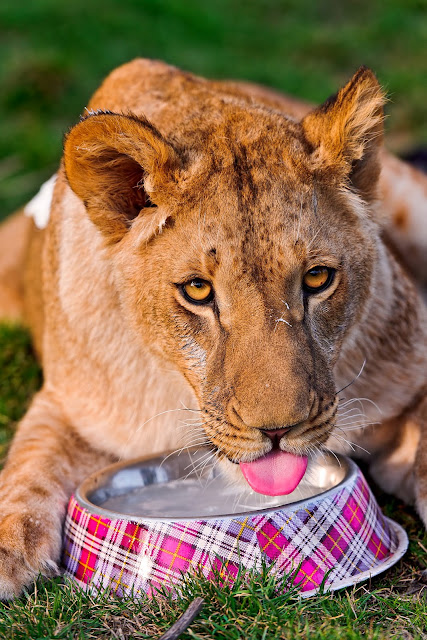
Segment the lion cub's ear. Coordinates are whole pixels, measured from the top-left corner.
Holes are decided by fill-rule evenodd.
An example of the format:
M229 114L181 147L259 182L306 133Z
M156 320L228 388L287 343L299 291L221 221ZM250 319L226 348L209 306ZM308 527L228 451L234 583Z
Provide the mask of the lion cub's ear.
M72 189L83 201L90 217L106 237L109 243L117 242L124 236L132 220L138 216L142 209L159 204L163 183L166 190L173 180L174 169L178 167L178 159L173 148L162 136L155 127L145 120L131 116L115 114L107 112L98 112L84 119L69 132L64 142L64 160L66 176ZM147 190L149 184L150 198Z
M383 109L385 98L382 90L373 72L365 67L361 67L343 89L318 108L303 118L302 125L307 139L313 147L312 159L315 169L331 171L341 179L348 180L368 202L373 198L380 170L379 154L383 136Z

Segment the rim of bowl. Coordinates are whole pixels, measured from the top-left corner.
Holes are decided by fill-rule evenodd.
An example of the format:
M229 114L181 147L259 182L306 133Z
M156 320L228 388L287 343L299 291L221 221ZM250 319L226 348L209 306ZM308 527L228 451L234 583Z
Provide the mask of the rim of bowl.
M336 485L324 491L307 498L272 507L228 514L180 516L161 517L157 516L135 516L114 511L97 505L89 500L88 495L105 484L105 480L124 468L141 465L150 461L160 460L167 455L173 456L173 452L167 452L154 456L149 456L123 462L114 463L88 476L78 487L74 493L75 500L90 513L114 520L124 520L135 523L154 522L167 523L224 520L234 519L244 517L252 517L284 510L296 511L308 504L312 504L327 498L335 493L356 476L359 470L357 465L352 459L336 453L339 464L343 466L345 471L343 479Z

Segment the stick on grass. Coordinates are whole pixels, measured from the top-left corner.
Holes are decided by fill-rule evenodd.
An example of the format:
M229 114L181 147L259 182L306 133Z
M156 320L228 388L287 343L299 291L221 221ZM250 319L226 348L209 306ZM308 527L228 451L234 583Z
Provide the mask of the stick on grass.
M186 610L176 621L158 640L176 640L189 626L200 612L204 604L204 599L200 597L196 597L190 604Z

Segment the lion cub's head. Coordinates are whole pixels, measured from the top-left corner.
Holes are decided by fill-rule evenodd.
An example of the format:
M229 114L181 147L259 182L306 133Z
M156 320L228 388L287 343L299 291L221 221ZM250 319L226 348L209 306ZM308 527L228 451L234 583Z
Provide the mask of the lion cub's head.
M144 118L110 113L94 113L72 129L65 143L65 170L72 189L83 200L90 218L104 236L115 271L125 318L145 343L180 369L199 399L205 430L210 443L229 461L240 464L254 488L265 493L284 493L293 487L268 480L267 466L296 468L290 475L303 474L305 455L326 441L334 425L338 402L333 372L343 342L365 311L377 249L377 231L370 212L379 173L379 149L382 131L383 94L372 72L362 68L335 97L297 123L274 111L230 99L195 105L193 113L177 113L176 130L167 138ZM262 461L254 479L248 469L254 460Z

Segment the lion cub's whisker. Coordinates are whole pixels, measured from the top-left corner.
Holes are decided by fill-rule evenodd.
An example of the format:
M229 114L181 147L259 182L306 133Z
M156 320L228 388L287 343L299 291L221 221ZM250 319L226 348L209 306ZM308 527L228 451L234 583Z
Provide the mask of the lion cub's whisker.
M358 422L352 423L342 425L337 423L336 427L344 431L347 431L354 430L370 426L372 425L381 424L379 421L362 421Z
M380 422L368 422L366 423L361 423L357 425L351 425L348 427L343 428L338 425L337 424L335 428L336 428L345 433L347 432L354 431L359 431L364 429L369 426L381 424Z
M193 430L189 430L189 429L180 432L179 436L182 441L188 442L199 439L206 439L207 437L205 432L204 429L200 428L201 429Z
M338 457L335 452L324 444L322 445L325 450L334 456L339 464L340 468L342 466L341 463L340 459Z
M187 411L195 413L199 413L203 411L200 409L191 409L185 405L185 404L181 399L180 402L183 406L183 408L186 412Z
M207 423L205 422L194 424L190 424L184 421L182 421L182 423L177 425L177 428L182 430L183 429L191 430L193 432L204 432L203 426Z
M347 420L342 422L337 420L336 425L337 427L346 428L350 428L354 426L361 425L365 425L368 423L368 419L364 416L362 416L351 420Z
M182 448L175 450L171 451L162 461L159 465L159 468L162 468L163 464L173 455L177 454L178 456L189 447L182 447Z
M339 409L336 414L338 419L339 418L343 418L347 419L356 416L364 416L365 412L360 410L360 407L352 407L354 408L348 410L342 413Z
M363 397L355 397L357 398L352 398L344 402L340 407L344 408L346 406L351 403L358 403L361 407L363 411L363 402L367 402L374 406L381 415L383 414L382 410L379 407L374 401L369 398Z
M136 429L135 433L136 433L141 430L144 426L156 418L160 416L165 414L170 413L181 411L186 411L189 409L177 408L175 409L171 409L165 410L156 414L152 416Z
M197 446L198 447L202 447L207 445L211 443L206 439L199 439L197 440L193 440L189 442L185 442L182 447L184 449L189 449Z
M337 411L336 415L337 419L345 419L345 420L354 418L359 416L363 417L365 416L365 412L360 410L360 407L353 407L352 409L344 412Z
M194 473L198 478L199 481L201 481L203 473L208 464L212 461L215 463L215 459L216 457L214 452L210 452L207 454L205 454L204 459L195 464L192 462L184 468L185 470L191 467L190 471L184 476L183 476L182 480L186 480L188 477Z
M383 415L383 412L379 406L372 400L369 398L362 397L358 398L358 400L363 403L363 402L367 402L373 406L377 410L380 415Z
M358 374L355 376L353 380L352 380L346 385L336 392L336 395L339 395L343 391L349 387L361 376L366 364L366 358L365 358L362 365L360 370Z
M195 469L201 465L205 460L206 459L213 456L214 455L212 451L208 451L203 454L200 457L196 465L192 460L184 469L188 469L190 466Z
M196 447L203 447L208 445L211 443L205 438L203 439L193 440L189 442L185 442L182 447L188 449L198 446Z
M369 455L371 455L371 452L370 452L360 445L351 441L340 435L332 432L331 436L332 438L336 438L344 442L349 445L352 451L355 451L354 447L356 447L360 449Z

